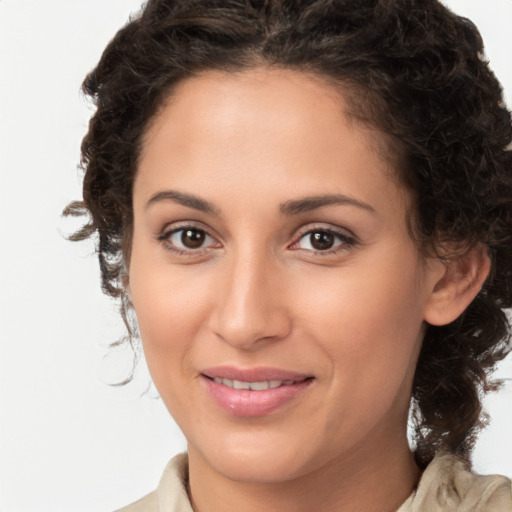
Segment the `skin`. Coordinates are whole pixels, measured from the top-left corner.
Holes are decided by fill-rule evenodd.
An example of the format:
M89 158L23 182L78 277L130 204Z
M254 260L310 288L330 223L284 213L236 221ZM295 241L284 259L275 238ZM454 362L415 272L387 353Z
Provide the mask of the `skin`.
M296 71L259 68L231 75L210 71L181 83L157 116L146 135L134 188L134 225L129 276L129 286L151 375L160 395L187 438L190 466L190 493L196 511L393 511L406 499L420 476L406 442L406 424L413 376L427 319L436 322L436 308L453 317L442 304L450 297L446 267L437 260L426 260L419 252L406 227L412 197L394 178L390 162L376 150L383 137L345 115L343 95L321 80ZM242 368L269 366L300 372L315 377L302 395L269 414L252 418L233 416L214 404L199 377L204 368L227 364ZM336 194L348 200L296 212L290 205L292 201ZM334 231L333 248L314 251L309 232L324 233ZM185 248L181 238L183 226L206 234L197 249ZM183 199L185 194L209 203L212 211L197 209L204 204Z

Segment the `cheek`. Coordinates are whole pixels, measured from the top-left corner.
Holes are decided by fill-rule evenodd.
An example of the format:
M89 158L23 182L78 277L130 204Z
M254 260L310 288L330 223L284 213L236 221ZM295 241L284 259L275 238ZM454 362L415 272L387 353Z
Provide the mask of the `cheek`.
M201 323L198 312L199 308L197 294L185 288L180 291L182 284L178 280L170 278L167 273L159 275L154 266L151 271L140 275L143 279L136 279L137 285L133 287L133 300L146 362L153 382L160 396L173 417L180 425L183 414L187 417L192 414L190 397L184 392L193 382L196 376L192 370L192 342L197 336L197 326Z
M357 265L342 272L336 278L318 282L316 287L307 282L301 295L307 298L300 306L301 311L307 312L301 327L317 340L328 355L337 378L353 382L364 380L368 382L388 382L396 379L395 386L413 371L421 342L423 327L423 305L422 294L418 286L418 273L420 269L413 252L409 257L405 255L400 259L392 253L387 258L383 257L376 261L361 262L361 266Z
M170 378L178 373L168 371L170 367L185 366L184 361L188 356L190 341L196 337L197 331L201 328L203 312L203 297L200 289L185 274L173 271L169 265L151 256L151 252L134 244L130 268L130 292L136 314L146 360L154 381L158 385L157 380Z

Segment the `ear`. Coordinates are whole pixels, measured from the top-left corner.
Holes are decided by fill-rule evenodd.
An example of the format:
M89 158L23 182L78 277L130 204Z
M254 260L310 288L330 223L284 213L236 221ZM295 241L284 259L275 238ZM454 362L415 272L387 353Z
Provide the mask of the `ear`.
M463 254L455 256L448 260L435 259L429 267L432 277L431 289L424 312L424 320L430 324L439 326L448 324L456 319L468 306L480 291L490 271L490 260L487 249L484 245L479 244Z

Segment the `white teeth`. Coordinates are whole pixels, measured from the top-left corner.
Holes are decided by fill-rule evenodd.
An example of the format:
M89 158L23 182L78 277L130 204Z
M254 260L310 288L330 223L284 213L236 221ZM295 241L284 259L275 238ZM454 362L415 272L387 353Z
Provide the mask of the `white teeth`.
M265 390L269 389L269 383L268 381L264 381L262 382L254 382L250 383L250 389L258 391Z
M241 390L246 390L250 389L250 383L241 381L233 380L232 382L232 386L234 389Z
M224 378L216 377L213 379L215 383L224 385L231 388L239 390L248 390L261 391L269 389L273 389L279 387L283 385L292 385L295 381L291 380L283 381L279 380L275 380L254 382L248 382L235 380Z

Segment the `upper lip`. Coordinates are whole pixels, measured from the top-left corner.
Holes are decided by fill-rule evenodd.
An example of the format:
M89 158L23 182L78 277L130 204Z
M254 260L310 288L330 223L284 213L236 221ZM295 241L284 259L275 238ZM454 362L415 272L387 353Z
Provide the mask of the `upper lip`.
M274 380L281 381L300 381L313 376L307 374L278 368L268 367L240 368L233 366L217 366L202 370L201 374L212 379L217 378L223 378L246 382L258 382Z

